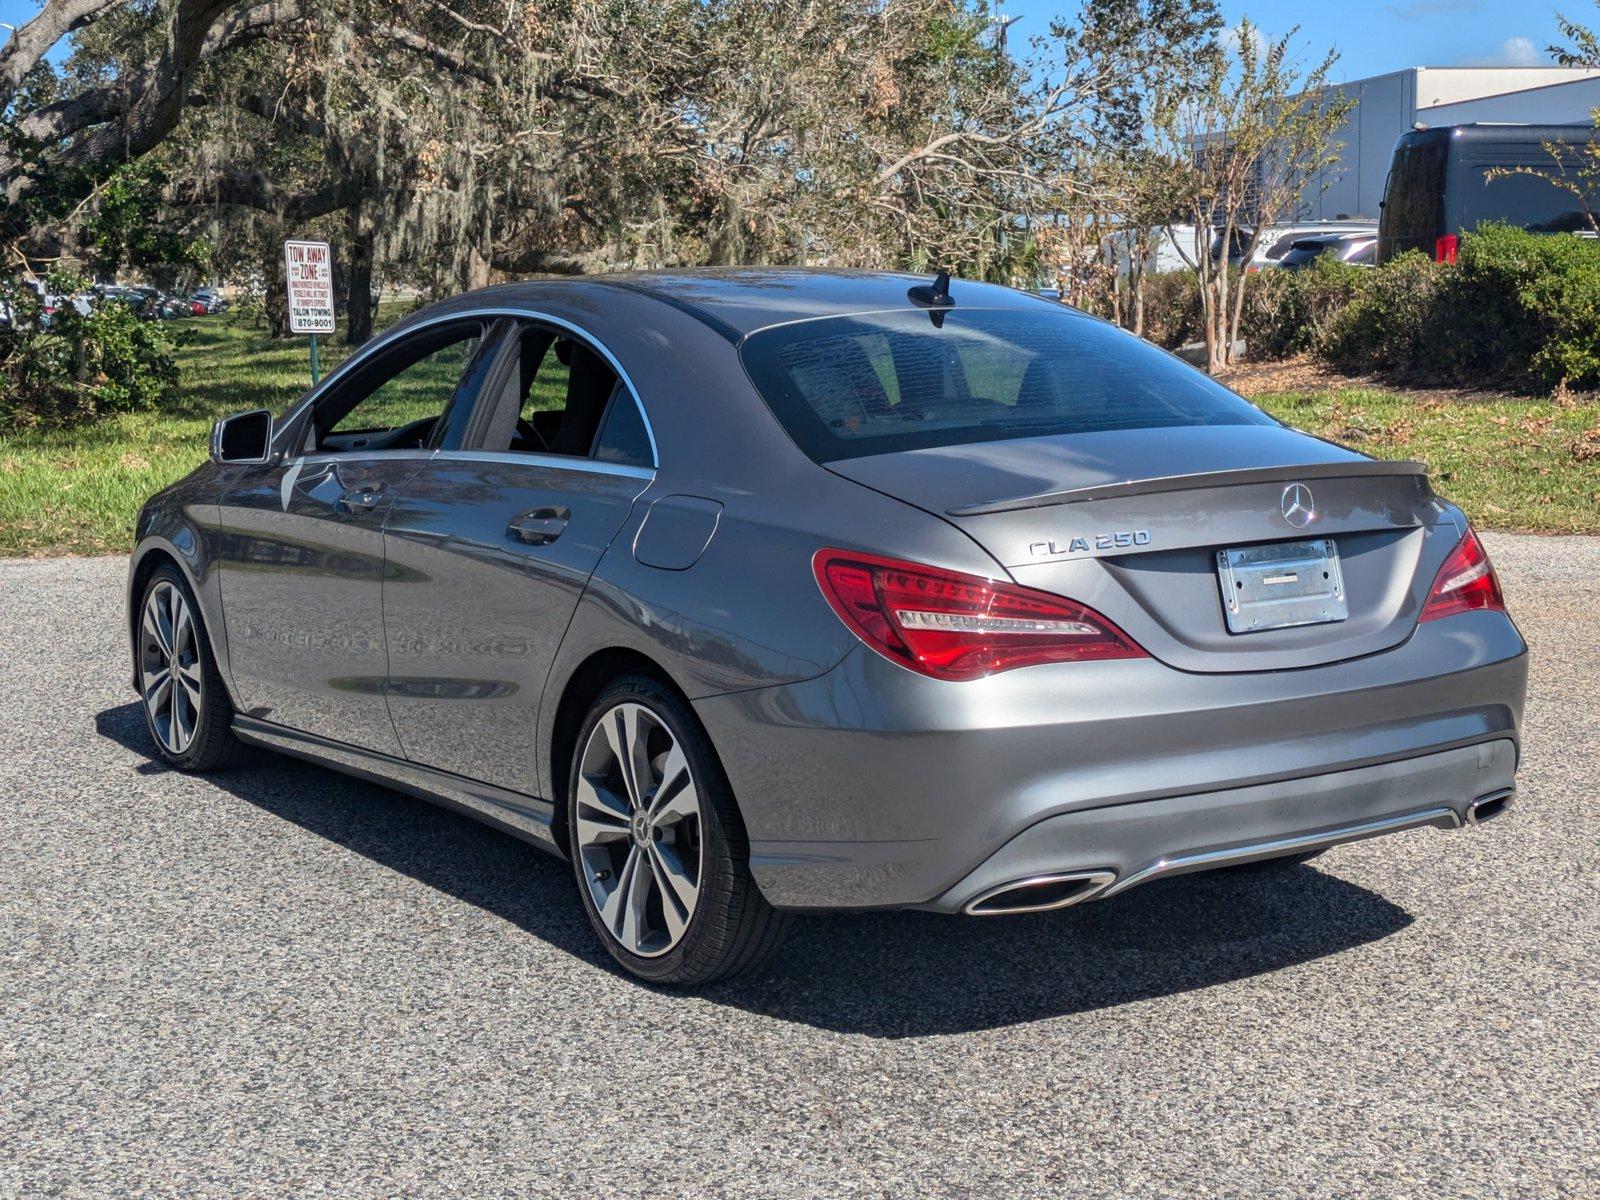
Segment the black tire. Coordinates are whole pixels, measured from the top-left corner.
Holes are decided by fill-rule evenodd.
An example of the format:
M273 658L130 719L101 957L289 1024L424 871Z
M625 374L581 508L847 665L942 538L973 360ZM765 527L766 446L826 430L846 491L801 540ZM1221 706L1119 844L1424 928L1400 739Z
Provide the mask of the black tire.
M182 572L169 563L164 563L153 572L141 595L135 619L136 656L141 708L150 734L162 759L180 771L198 773L224 769L237 760L243 748L232 729L234 710L215 661L200 608ZM186 602L193 625L193 637L185 641L198 684L198 700L192 736L175 750L169 737L160 727L147 695L144 619L153 595L165 588L176 590Z
M1326 849L1319 849L1229 866L1221 869L1240 874L1277 874L1287 872L1324 854Z
M648 675L627 675L609 684L591 706L575 744L567 786L566 808L568 848L580 899L593 930L612 957L632 975L653 984L685 987L703 984L754 968L775 950L787 928L789 917L769 906L748 871L748 838L729 784L709 738L688 706L670 687ZM662 953L648 956L631 952L605 924L595 898L579 838L579 779L588 746L602 718L617 711L619 705L640 705L668 731L685 757L698 799L697 840L699 866L697 899L678 941ZM667 903L658 888L657 906ZM618 850L630 854L624 841Z

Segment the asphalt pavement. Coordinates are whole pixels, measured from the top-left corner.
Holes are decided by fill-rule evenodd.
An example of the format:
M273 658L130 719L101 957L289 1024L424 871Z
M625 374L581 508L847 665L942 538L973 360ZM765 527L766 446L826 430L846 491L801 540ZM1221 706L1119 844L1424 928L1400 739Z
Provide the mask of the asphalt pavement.
M1519 800L1508 816L1479 831L1422 830L1339 849L1283 877L1192 875L1056 914L989 920L904 913L805 918L767 969L696 995L651 991L617 974L590 938L565 865L492 830L385 789L263 753L218 778L190 778L159 766L130 691L121 620L122 560L0 561L0 1197L738 1196L743 1197L1533 1197L1600 1196L1600 538L1486 538L1535 657Z

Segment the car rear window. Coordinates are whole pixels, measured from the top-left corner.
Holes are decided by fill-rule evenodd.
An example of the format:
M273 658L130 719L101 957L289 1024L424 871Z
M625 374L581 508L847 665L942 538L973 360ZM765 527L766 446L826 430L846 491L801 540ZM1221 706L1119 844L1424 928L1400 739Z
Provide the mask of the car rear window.
M922 448L1031 437L1146 428L1278 424L1272 418L1188 365L1115 327L1069 310L1041 305L1038 312L1003 310L901 311L802 321L758 332L745 339L741 353L747 371L772 412L804 452L821 462Z
M1449 150L1447 142L1439 135L1426 135L1420 138L1403 138L1396 148L1381 208L1380 231L1386 259L1407 250L1420 249L1429 254L1433 252L1435 239L1443 232L1444 189Z

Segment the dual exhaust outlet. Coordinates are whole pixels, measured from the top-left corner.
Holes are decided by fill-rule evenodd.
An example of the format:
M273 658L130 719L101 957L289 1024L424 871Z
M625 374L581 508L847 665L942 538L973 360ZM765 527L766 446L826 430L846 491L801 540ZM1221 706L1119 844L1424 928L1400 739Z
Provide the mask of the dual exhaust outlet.
M1464 818L1452 808L1444 807L1311 835L1162 860L1127 878L1117 892L1158 875L1222 866L1321 848L1425 824L1445 828L1481 825L1503 814L1513 801L1513 790L1507 789L1478 797L1466 807ZM998 885L980 893L963 907L964 914L976 916L995 916L1045 912L1064 908L1098 897L1117 883L1118 873L1110 869L1040 874Z

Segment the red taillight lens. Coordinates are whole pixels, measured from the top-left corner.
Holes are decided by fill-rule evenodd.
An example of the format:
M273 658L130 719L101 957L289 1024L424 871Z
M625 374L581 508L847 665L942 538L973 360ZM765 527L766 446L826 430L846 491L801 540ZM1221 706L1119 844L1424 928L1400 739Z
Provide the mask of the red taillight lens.
M1459 245L1459 236L1454 234L1449 234L1437 238L1435 246L1435 262L1440 263L1454 264L1457 260Z
M877 556L824 548L813 557L813 568L821 590L841 619L871 647L901 665L938 679L967 680L1022 666L1056 662L1144 657L1145 652L1108 620L1075 601L985 578Z
M1501 587L1491 563L1476 534L1470 528L1439 570L1419 620L1426 621L1462 612L1482 609L1505 611Z

